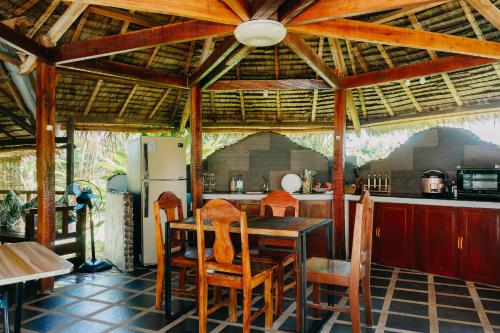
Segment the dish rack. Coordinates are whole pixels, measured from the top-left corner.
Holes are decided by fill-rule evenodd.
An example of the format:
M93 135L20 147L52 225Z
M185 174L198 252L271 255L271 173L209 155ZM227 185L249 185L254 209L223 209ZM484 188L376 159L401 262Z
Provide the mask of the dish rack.
M391 171L369 171L371 172L367 175L367 179L364 188L372 194L387 196L391 195Z

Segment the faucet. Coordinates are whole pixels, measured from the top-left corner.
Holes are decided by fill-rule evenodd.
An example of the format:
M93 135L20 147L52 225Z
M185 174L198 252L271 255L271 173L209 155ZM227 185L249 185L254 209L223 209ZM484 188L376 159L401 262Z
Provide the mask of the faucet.
M266 194L267 193L270 191L270 187L269 180L262 174L260 174L259 177L263 178L264 181L263 190Z

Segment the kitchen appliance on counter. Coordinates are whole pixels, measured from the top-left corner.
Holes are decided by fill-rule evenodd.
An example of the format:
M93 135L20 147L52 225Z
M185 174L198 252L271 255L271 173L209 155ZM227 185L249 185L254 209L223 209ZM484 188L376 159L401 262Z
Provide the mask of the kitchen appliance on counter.
M422 192L424 196L437 197L443 197L447 195L446 190L447 174L441 171L437 170L429 170L423 173L421 180L422 184Z
M458 198L462 199L489 200L500 201L500 168L469 168L457 166L457 184Z
M186 155L184 139L175 137L160 137L144 136L129 142L127 148L128 170L127 168L128 188L134 199L134 260L137 264L152 265L157 264L153 202L157 200L160 194L165 191L172 191L182 202L184 216L187 216L187 202Z

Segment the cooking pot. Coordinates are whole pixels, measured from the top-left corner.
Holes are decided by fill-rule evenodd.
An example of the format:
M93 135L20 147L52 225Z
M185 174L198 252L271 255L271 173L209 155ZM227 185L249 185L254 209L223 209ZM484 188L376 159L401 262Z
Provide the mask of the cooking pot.
M447 176L444 172L437 170L428 170L423 174L421 179L422 183L422 193L427 194L445 194L446 190L446 184Z

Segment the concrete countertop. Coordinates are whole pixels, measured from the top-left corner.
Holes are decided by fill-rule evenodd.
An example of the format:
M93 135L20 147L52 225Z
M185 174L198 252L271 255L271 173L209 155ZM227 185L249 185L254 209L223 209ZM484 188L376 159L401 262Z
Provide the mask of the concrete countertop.
M480 201L476 201L457 199L423 198L413 197L391 196L390 197L384 196L372 196L374 202L401 203L405 204L428 205L456 207L481 208L500 209L500 202ZM344 196L346 201L355 201L359 200L359 195L352 195L348 194Z
M212 193L203 193L203 199L215 199L217 198L229 200L259 200L267 195L266 193L257 194L255 193L239 193L217 192ZM297 199L302 201L321 200L333 200L333 192L328 193L315 193L309 194L293 193L292 196Z

